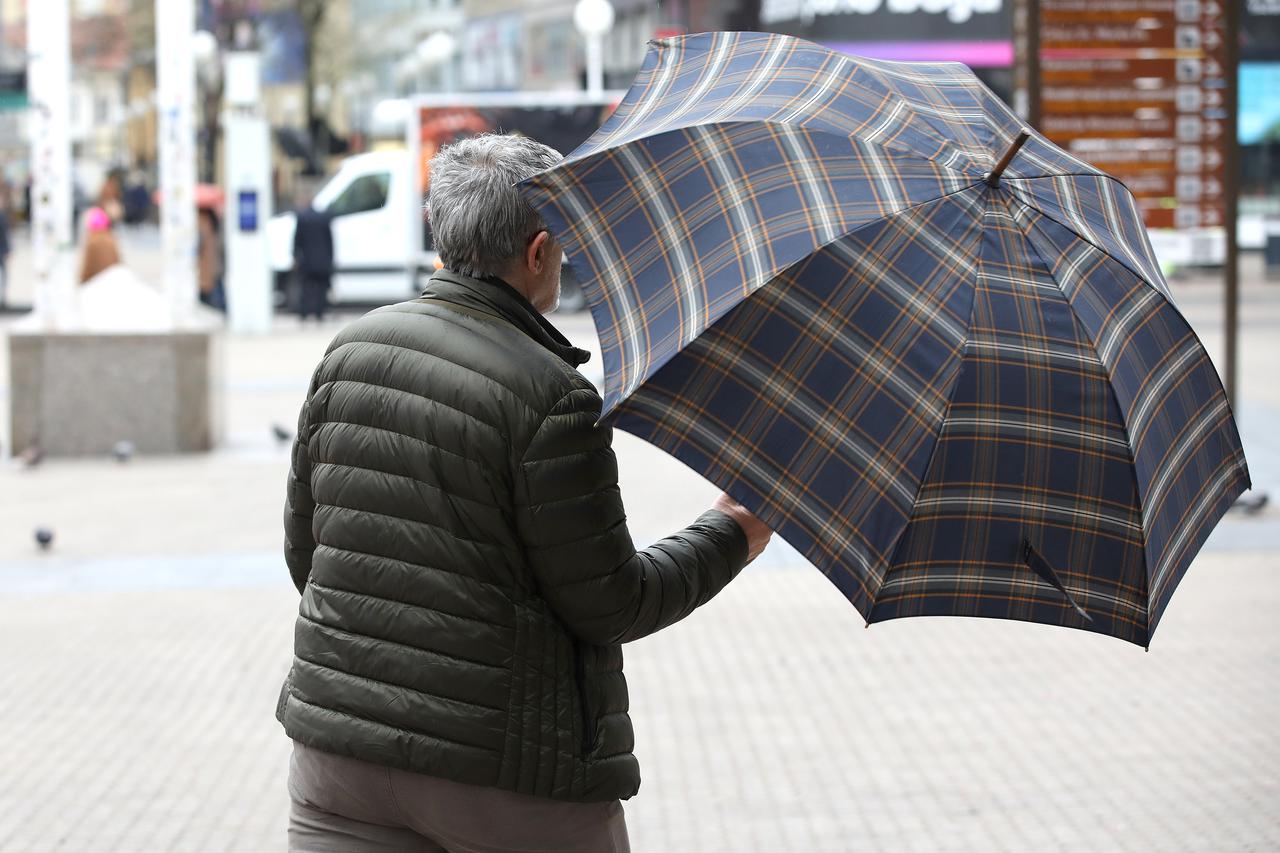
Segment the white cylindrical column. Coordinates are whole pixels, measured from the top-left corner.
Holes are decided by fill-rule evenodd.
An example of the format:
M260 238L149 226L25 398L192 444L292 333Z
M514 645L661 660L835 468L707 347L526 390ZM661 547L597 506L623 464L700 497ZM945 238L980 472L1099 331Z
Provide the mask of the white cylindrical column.
M71 304L73 239L72 230L73 204L73 182L70 137L70 64L68 0L42 0L27 6L28 84L30 103L31 169L31 239L36 280L32 306L50 328L56 326L58 317L65 314Z
M587 90L592 97L600 97L603 92L603 77L602 36L598 34L593 34L585 37L586 43L587 73Z
M614 20L614 9L608 0L579 0L574 8L573 16L575 27L585 40L586 54L587 90L594 97L600 97L603 92L603 36L612 28Z
M193 45L195 18L193 0L164 0L155 4L159 171L161 203L160 211L164 285L175 323L181 323L192 314L197 301L197 239L195 197L196 177L196 131L194 117L195 85L195 59Z
M230 330L240 333L267 333L271 329L274 293L266 226L271 214L270 145L267 121L260 113L260 61L257 52L236 51L226 54L224 77L226 108L223 118L224 146L225 213L223 225L226 260L224 278Z

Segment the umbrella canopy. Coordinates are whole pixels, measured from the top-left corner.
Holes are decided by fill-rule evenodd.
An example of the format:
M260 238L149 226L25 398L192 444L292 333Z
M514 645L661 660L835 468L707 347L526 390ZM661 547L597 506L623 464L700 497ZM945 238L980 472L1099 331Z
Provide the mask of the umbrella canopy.
M565 246L593 312L603 348L605 418L675 455L750 508L828 576L870 622L915 615L968 615L1028 620L1092 630L1146 645L1177 583L1213 526L1249 482L1243 454L1221 383L1201 344L1171 301L1133 198L1122 184L1034 134L1015 152L1021 121L963 65L884 62L849 57L788 36L715 32L655 42L637 79L612 118L560 165L525 182L527 195Z

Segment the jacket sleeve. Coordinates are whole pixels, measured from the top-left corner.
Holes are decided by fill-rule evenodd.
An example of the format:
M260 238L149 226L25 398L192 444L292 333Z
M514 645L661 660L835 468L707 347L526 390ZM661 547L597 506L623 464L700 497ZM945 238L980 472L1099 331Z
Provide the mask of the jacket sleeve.
M301 593L304 589L311 570L312 556L315 546L312 530L312 518L314 506L311 490L311 465L308 445L311 392L300 410L297 432L292 445L290 469L287 482L284 515L285 540L284 545L285 561L294 584Z
M581 387L566 394L541 422L520 463L523 490L517 497L517 524L539 591L571 633L592 644L603 645L636 640L679 621L719 592L746 565L747 538L737 522L721 512L707 511L690 526L638 552L629 534L618 486L616 459L611 447L612 428L596 425L602 402L595 392Z

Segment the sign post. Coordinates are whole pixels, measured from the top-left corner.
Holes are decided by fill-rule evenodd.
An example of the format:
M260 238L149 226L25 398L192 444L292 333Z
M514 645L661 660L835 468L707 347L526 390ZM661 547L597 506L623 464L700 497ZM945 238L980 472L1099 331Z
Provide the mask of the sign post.
M249 51L234 51L227 54L225 62L224 169L226 208L224 222L226 257L225 273L229 326L233 332L262 334L270 331L273 312L273 285L265 223L270 217L270 146L268 126L258 107L261 98L259 53Z
M192 0L164 0L155 4L160 193L161 197L160 213L164 284L175 324L182 325L193 313L198 291L196 268L197 243L195 193L196 167L194 106L195 96L195 52L194 48L195 14Z
M70 306L72 294L72 165L70 141L70 68L68 0L49 0L29 5L27 23L31 150L31 238L36 283L32 301L36 316L41 318L46 328L54 328Z
M1239 297L1238 276L1239 149L1238 126L1239 4L1226 0L1223 19L1225 76L1224 97L1227 112L1223 144L1226 253L1224 268L1224 310L1225 346L1224 385L1228 400L1238 410L1237 386Z

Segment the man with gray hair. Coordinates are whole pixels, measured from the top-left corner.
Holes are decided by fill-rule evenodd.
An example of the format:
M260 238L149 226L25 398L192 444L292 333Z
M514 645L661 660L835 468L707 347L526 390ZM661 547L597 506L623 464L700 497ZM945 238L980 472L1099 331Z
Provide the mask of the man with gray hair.
M629 849L621 802L640 786L620 646L679 621L722 589L766 545L771 531L727 495L683 531L637 551L626 527L609 427L597 424L602 398L575 368L588 359L542 316L558 303L562 248L513 184L560 161L559 153L525 137L488 134L448 145L432 159L428 214L443 263L419 299L378 309L349 325L334 339L312 378L293 450L285 510L286 562L302 597L295 632L295 655L276 713L295 744L290 768L290 849L312 851L623 851Z

